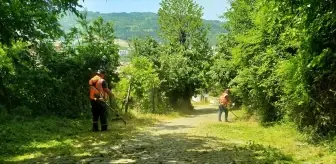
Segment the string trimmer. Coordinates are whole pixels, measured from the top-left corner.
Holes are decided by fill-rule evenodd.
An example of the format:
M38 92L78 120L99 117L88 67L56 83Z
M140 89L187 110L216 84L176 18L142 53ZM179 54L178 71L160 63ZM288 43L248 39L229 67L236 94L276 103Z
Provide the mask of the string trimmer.
M113 119L114 120L122 120L124 124L125 126L126 124L126 122L124 118L119 115L118 111L117 111L110 106L105 102L104 102L106 106L116 114L117 118Z
M238 118L238 116L234 114L231 110L229 110L232 114Z
M116 113L117 118L113 119L114 120L119 120L119 119L123 121L124 125L126 125L126 120L125 122L124 118L119 115L118 111L117 111L110 106L104 101L102 99L101 103L102 101L103 105L105 105L111 110L115 113ZM90 70L93 75L93 72L91 68L88 68L89 72ZM102 95L101 97L103 97Z
M231 111L233 110L229 110L232 114L238 118L238 116L234 113ZM235 106L235 103L232 103L231 109Z

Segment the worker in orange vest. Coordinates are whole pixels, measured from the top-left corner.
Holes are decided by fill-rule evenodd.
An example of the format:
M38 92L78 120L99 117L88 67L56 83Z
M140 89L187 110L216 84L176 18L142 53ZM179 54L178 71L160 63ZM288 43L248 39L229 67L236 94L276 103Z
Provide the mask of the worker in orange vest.
M225 122L229 122L228 119L228 106L231 102L230 97L229 95L230 91L229 89L226 89L222 95L220 97L219 103L220 101L219 109L219 113L218 117L219 121L222 121L221 118L222 113L224 112L225 114Z
M90 90L90 103L91 101L93 119L92 126L92 131L99 131L98 124L98 120L100 120L101 126L101 131L107 131L107 108L105 102L106 99L107 101L107 93L109 96L113 96L112 92L108 89L108 87L107 83L104 79L105 75L105 71L101 70L98 70L96 75L92 78L89 80Z

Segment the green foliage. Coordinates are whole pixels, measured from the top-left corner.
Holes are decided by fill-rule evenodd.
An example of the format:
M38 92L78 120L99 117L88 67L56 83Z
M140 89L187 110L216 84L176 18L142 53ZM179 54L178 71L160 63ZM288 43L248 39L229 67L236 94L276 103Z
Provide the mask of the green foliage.
M145 57L149 59L154 65L157 70L160 66L160 62L159 58L161 53L160 52L161 48L162 48L157 41L152 38L149 37L145 39L137 39L133 40L133 45L132 47L134 51L133 52L133 57Z
M38 41L39 39L50 38L57 38L61 36L63 32L60 27L60 25L58 22L58 15L66 11L70 11L78 15L79 15L76 8L80 6L77 0L54 0L50 1L40 0L27 0L23 1L19 0L11 0L9 1L2 1L0 5L0 9L1 13L0 18L1 22L0 27L0 43L10 44L13 39L15 40L22 39L32 41Z
M145 39L134 39L132 45L132 52L133 59L130 67L126 67L122 72L132 77L131 83L134 91L133 95L140 108L144 111L148 111L149 108L153 111L168 111L172 108L192 109L193 107L190 100L193 95L209 86L208 73L212 61L211 56L211 52L207 37L208 30L203 23L202 18L202 8L193 1L189 0L180 1L172 0L166 0L161 2L161 7L159 10L159 23L163 44L159 44L154 38L148 37ZM155 81L147 81L142 79L147 78ZM151 106L152 107L148 107L148 101ZM188 6L188 10L184 9Z
M159 19L158 20L160 31L161 37L170 43L190 44L193 35L197 35L197 32L201 30L203 23L201 18L203 14L202 12L203 8L201 7L192 0L184 0L180 1L176 0L163 0L160 4L161 6L158 12Z
M336 159L334 151L330 149L334 143L329 141L322 144L312 144L308 142L308 134L307 136L297 131L293 123L277 124L273 126L265 127L250 119L240 121L236 120L231 124L216 123L202 126L196 131L202 134L209 134L216 136L221 140L225 140L228 143L240 143L231 147L237 151L241 151L247 149L252 151L251 155L242 158L246 161L251 157L254 159L246 163L324 163L334 163ZM244 117L243 109L234 112L240 118ZM236 153L240 155L245 153ZM236 158L238 155L234 154Z
M85 69L90 68L93 70L104 69L110 73L106 76L109 82L115 77L110 77L119 64L119 60L118 49L114 42L115 37L114 34L114 30L112 22L105 22L102 18L98 18L98 19L91 22L87 20L85 15L85 19L80 20L81 28L73 28L71 32L66 36L65 45L65 51L63 51L64 55L67 55L68 51L73 53L69 57L73 58L81 64Z
M155 71L154 67L152 63L148 58L144 57L134 57L132 60L131 65L127 66L122 69L122 73L121 75L127 79L127 83L131 85L132 93L131 93L133 105L141 109L145 112L158 112L158 106L161 104L156 103L158 99L162 98L158 95L156 95L155 91L159 87L160 81L158 75ZM122 81L121 84L125 83L125 81Z
M235 66L230 60L232 59L232 54L229 48L233 46L233 39L228 35L224 34L219 36L219 42L218 46L215 51L217 52L212 56L213 64L212 64L209 72L207 73L209 77L211 86L209 87L213 95L216 96L220 95L223 91L229 87L230 87L230 83L231 79L235 77L237 73Z
M207 38L207 32L208 30L204 25L201 18L203 14L202 12L202 8L192 0L185 0L181 1L173 0L165 0L161 2L161 7L158 12L159 18L160 33L166 44L163 47L160 59L161 63L160 73L160 77L162 81L161 89L165 90L168 93L166 94L170 99L170 103L174 106L179 104L179 101L188 108L192 108L190 101L191 97L196 93L197 89L206 87L206 78L207 80L206 72L209 70L211 61L210 56L211 53Z
M229 32L227 36L220 38L218 55L215 59L217 64L212 67L212 81L218 81L220 85L232 86L235 93L249 110L260 114L263 122L271 122L280 120L287 115L303 129L312 126L315 134L324 135L336 133L332 127L336 126L334 110L336 101L334 93L335 88L334 71L335 42L333 42L335 34L335 15L330 13L336 12L332 2L298 1L299 2L288 1L240 0L234 0L231 5L231 9L223 16L228 20L224 26Z
M103 68L110 72L107 77L108 82L117 81L116 75L112 74L118 65L118 50L114 42L113 28L111 23L105 23L101 18L89 24L85 19L81 20L82 30L74 28L70 34L66 35L61 49L55 51L53 45L46 40L42 40L39 44L30 43L20 41L14 42L9 46L2 45L0 50L1 63L0 88L1 98L0 103L6 107L8 113L14 115L18 113L31 116L42 115L61 115L71 117L88 116L89 112L88 89L88 81L94 73L88 69L95 70Z
M122 13L107 13L91 12L89 11L87 16L88 20L93 20L99 18L97 17L102 17L106 21L113 21L114 25L116 38L128 41L137 38L145 39L149 36L153 38L158 41L162 41L158 34L159 30L159 26L157 22L158 20L158 15L154 13L144 12L138 13L140 12ZM221 22L216 20L203 20L204 24L210 27L209 35L207 36L211 45L215 45L217 41L216 38L218 34L226 32L221 27ZM70 31L71 28L75 26L80 26L76 21L76 16L72 14L68 14L60 19L60 23L64 31Z

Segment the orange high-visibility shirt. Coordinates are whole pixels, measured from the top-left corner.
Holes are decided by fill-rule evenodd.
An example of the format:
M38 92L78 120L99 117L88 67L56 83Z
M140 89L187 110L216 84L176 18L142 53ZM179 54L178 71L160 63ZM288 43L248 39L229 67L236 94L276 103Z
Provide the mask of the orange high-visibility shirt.
M220 97L220 103L224 105L227 105L229 102L228 94L227 93L223 93Z
M93 100L96 98L106 98L106 94L103 89L103 85L104 79L100 77L97 75L95 76L89 80L90 90L90 99Z

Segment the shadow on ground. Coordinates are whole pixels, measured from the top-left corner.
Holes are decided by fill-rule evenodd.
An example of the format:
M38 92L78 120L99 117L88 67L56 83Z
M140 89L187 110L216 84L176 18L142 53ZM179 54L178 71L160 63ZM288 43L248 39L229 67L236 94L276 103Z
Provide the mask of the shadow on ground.
M120 123L113 123L108 132L102 132L94 133L87 131L81 133L82 129L66 133L56 129L50 129L54 133L45 133L43 137L38 137L38 131L35 131L37 139L29 138L17 151L10 149L12 152L8 157L22 156L14 161L4 161L4 163L147 163L217 163L274 163L278 161L282 163L291 162L292 158L283 154L277 149L270 147L265 147L261 145L234 143L214 137L208 137L192 135L185 133L180 133L182 131L191 127L186 125L162 124L149 131L139 132L137 128L139 124L153 124L156 120L138 120L133 120L126 126ZM215 108L196 109L191 117L202 115L211 114L215 112ZM159 133L161 130L172 131L167 133ZM34 141L38 143L35 146L23 146L29 144L34 145ZM174 130L181 131L174 134ZM66 127L58 126L61 129ZM28 134L27 130L23 135ZM19 133L19 131L14 132Z
M160 124L160 126L152 128L154 129L161 130L159 129L164 129L165 131L172 130L176 131L181 130L192 128L194 126L184 125L170 125L166 124L162 123L164 124Z
M215 107L209 106L205 106L203 107L199 107L192 111L191 111L184 113L184 116L187 117L195 117L200 115L213 114L217 112L219 110L214 106Z
M22 122L16 122L15 120L5 123L0 126L1 129L0 134L0 163L21 163L26 160L29 163L36 163L34 162L44 160L48 161L49 157L56 157L60 156L62 157L77 156L79 157L88 154L93 154L97 153L101 145L112 145L124 138L129 138L137 132L139 127L147 125L152 125L158 120L141 118L132 118L125 127L121 121L111 121L109 124L109 131L104 133L100 132L95 133L90 131L91 127L91 119L83 120L74 120L58 118L41 118Z
M269 163L281 162L283 163L292 161L291 157L286 156L276 149L270 147L266 148L260 145L239 145L232 143L222 143L219 139L211 137L188 136L187 134L167 134L156 136L147 133L143 133L134 138L123 142L120 144L113 146L108 142L102 142L105 140L101 140L101 145L92 145L93 138L88 138L87 143L82 143L89 145L86 150L93 154L80 157L69 154L58 157L40 157L28 160L22 161L19 163L36 163L40 162L59 163L138 163L212 163Z

